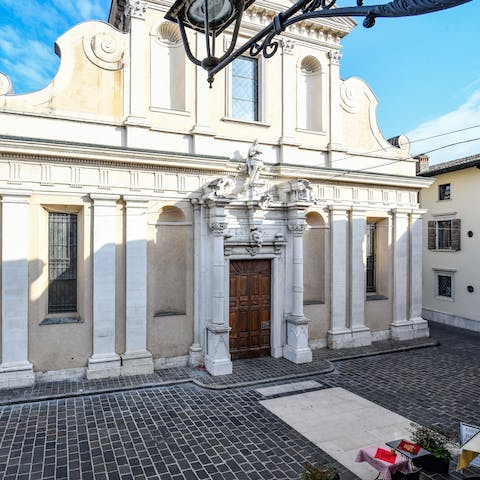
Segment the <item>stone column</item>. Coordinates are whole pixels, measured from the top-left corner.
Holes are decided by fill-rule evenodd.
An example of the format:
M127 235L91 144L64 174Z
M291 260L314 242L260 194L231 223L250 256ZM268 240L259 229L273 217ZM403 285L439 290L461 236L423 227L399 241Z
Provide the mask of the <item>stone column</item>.
M371 344L371 336L369 328L365 324L365 301L366 295L365 249L366 227L366 210L356 208L351 210L350 219L350 326L352 333L352 346L365 346Z
M127 375L148 374L153 372L153 360L152 355L146 348L147 332L147 212L148 198L129 196L124 196L126 211L126 350L122 357L122 373Z
M306 227L304 217L304 210L299 210L295 207L289 208L288 216L288 227L291 233L292 249L292 313L286 317L287 325L287 343L283 350L284 357L297 364L304 363L312 362L312 352L308 345L308 327L309 319L304 316L303 307L304 295L303 272L303 235Z
M399 340L410 338L410 328L408 320L408 298L409 266L408 258L409 236L409 211L401 209L392 209L393 219L393 309L391 329L392 339Z
M332 205L330 208L330 226L331 274L330 302L331 320L330 328L327 334L328 348L339 348L352 346L351 331L346 325L347 321L347 246L348 233L347 211L350 207Z
M422 255L422 224L423 216L427 210L415 210L410 215L410 303L409 320L411 324L412 332L412 336L417 337L429 337L429 332L427 321L422 318Z
M145 14L147 2L143 0L127 0L125 7L125 14L128 19L130 31L129 38L129 67L128 76L126 83L126 87L129 97L126 124L132 126L147 126L148 123L145 117L146 99L146 82L147 76L145 50L145 44L146 40L145 31Z
M87 375L88 379L116 376L120 374L120 358L115 351L115 314L116 246L115 242L116 220L117 213L116 202L120 197L116 195L100 194L91 194L90 196L93 201L93 353L88 362Z
M32 365L28 359L28 308L29 304L28 253L29 231L29 202L30 192L9 192L2 194L2 334L2 362L0 366L0 388L10 388L30 386L34 383L34 377Z
M207 354L205 358L205 366L208 372L213 375L223 375L232 373L233 368L229 351L229 335L230 329L228 319L225 318L225 273L224 240L226 225L225 221L224 204L218 199L216 202L209 205L210 213L209 226L211 230L211 266L210 281L211 301L210 310L209 321L207 325Z
M193 232L194 236L193 240L194 256L194 290L194 323L193 342L189 349L189 366L198 366L202 360L202 350L200 342L200 321L201 299L201 257L202 239L201 230L202 226L201 221L201 206L197 198L193 198L191 201L193 208Z

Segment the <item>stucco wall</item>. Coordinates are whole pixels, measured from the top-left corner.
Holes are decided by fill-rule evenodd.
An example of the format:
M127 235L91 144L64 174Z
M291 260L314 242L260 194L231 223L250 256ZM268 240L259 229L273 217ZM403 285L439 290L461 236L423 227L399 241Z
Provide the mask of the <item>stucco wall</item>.
M480 322L480 311L479 307L480 284L478 274L478 253L480 249L480 231L478 227L478 190L480 182L480 170L474 167L436 176L434 184L430 188L421 193L421 205L428 210L423 223L423 308ZM461 220L461 251L437 251L428 249L428 221L443 218L435 215L445 215L445 218L455 218ZM437 297L435 290L434 270L451 270L454 276L454 296L453 300ZM438 200L438 185L450 183L451 187L450 200ZM474 292L470 293L467 289L468 284L474 287ZM467 231L473 231L473 236L468 238Z

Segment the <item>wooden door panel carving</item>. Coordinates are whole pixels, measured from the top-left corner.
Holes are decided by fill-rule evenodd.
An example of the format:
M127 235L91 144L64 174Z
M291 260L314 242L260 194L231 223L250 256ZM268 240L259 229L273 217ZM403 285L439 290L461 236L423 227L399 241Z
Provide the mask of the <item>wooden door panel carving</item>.
M271 264L270 260L239 260L230 262L230 324L231 328L230 337L230 351L233 359L270 355L270 344Z

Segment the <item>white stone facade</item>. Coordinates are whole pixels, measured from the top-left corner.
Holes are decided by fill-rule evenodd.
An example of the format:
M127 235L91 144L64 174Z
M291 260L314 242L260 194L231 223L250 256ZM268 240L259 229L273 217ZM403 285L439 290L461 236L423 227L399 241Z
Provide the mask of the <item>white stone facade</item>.
M20 96L0 92L0 163L2 292L0 387L31 384L36 375L51 378L85 374L89 378L146 373L160 367L203 363L213 376L231 373L231 319L229 309L230 263L243 260L268 260L271 266L270 319L261 326L270 329L269 354L299 363L312 361L312 348L363 346L378 338L406 339L429 334L421 315L418 274L422 240L418 191L432 182L415 176L415 164L405 143L398 149L382 137L375 121L376 99L361 79L339 79L340 41L355 24L346 18L300 24L283 33L281 51L270 60L259 59L259 119L251 123L231 117L231 68L218 75L210 90L204 72L189 63L179 45L177 28L162 19L169 6L149 1L129 3L130 10L113 3L110 22L121 31L100 22L86 22L65 33L57 42L63 57L55 81L42 91ZM48 216L50 211L75 213L78 217L77 311L70 315L48 314ZM377 224L377 300L367 298L365 287L367 222ZM247 11L241 34L258 29L282 8L258 2ZM204 48L200 35L197 49Z

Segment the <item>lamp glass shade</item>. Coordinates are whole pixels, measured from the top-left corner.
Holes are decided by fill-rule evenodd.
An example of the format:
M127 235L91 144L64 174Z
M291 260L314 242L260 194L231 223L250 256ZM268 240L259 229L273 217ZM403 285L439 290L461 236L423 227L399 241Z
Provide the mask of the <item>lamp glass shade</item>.
M208 21L209 27L214 28L223 26L223 24L231 18L234 8L233 3L229 0L194 0L188 8L187 13L188 20L194 25L200 27L204 27L205 15L205 8L208 8Z

